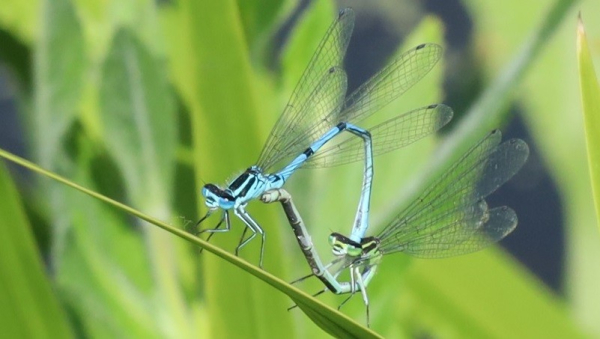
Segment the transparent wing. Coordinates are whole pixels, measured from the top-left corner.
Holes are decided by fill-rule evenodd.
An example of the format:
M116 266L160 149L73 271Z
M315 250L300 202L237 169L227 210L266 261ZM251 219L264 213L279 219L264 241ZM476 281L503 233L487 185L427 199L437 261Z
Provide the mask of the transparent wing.
M501 133L497 131L487 136L465 154L435 181L412 203L397 216L377 237L382 241L389 241L399 243L404 243L424 233L424 230L435 231L434 227L444 227L438 221L445 215L455 213L462 210L469 211L467 207L474 204L480 199L473 193L477 186L476 182L480 176L484 165L489 156L498 145L501 139Z
M333 127L336 122L326 120L325 115L333 111L336 107L340 107L343 101L347 86L347 78L343 69L336 67L332 67L323 76L321 80L315 87L311 95L305 104L312 113L298 116L303 120L310 116L311 119L318 118L322 125L327 126L327 129ZM258 166L264 169L268 169L280 160L290 157L295 157L307 148L313 142L323 135L314 129L306 128L304 123L300 121L291 125L286 132L288 137L273 145L270 152L275 155Z
M403 94L429 72L441 57L443 48L435 44L422 44L408 51L393 61L350 95L342 104L334 105L337 100L333 100L321 105L317 105L317 99L322 97L329 98L344 98L346 87L336 83L333 87L319 85L330 67L341 65L353 26L354 15L350 10L345 10L329 29L293 94L287 107L277 123L264 147L258 162L259 167L265 170L287 157L295 156L308 147L328 130L341 121L354 123L366 118ZM331 160L330 156L337 153L331 150L329 155L319 158L322 160L308 163L310 167L333 166L326 163L340 164L362 159L361 154L346 156L346 160ZM350 147L342 153L350 154L360 148L359 141L355 145ZM379 154L386 152L382 148ZM298 96L295 92L304 93ZM390 150L403 146L395 146ZM318 92L313 89L319 87ZM326 91L322 95L319 91ZM387 128L391 128L391 121ZM319 109L313 109L316 105Z
M429 44L422 44L406 52L391 62L383 69L349 95L344 104L344 108L340 114L339 120L354 123L366 118L406 92L429 72L441 57L443 52L442 47L436 44L427 43Z
M373 154L376 156L408 145L422 138L435 132L445 125L452 119L453 113L451 108L441 104L419 108L404 114L380 124L370 129L373 145ZM351 136L347 136L341 143L330 143L308 160L304 168L330 167L348 163L359 160L364 158L364 143L362 139Z
M421 246L430 241L435 248L436 242L457 245L463 242L478 231L487 221L491 215L483 199L516 174L528 157L529 151L526 143L518 139L510 140L499 145L502 134L498 131L493 131L465 154L437 180L427 188L421 196L394 219L389 225L384 228L378 237L381 241L381 248L387 252L404 251L410 243Z
M428 238L423 238L407 243L402 251L413 256L423 258L439 258L455 256L475 252L480 250L504 238L515 229L518 221L516 214L513 210L507 207L500 207L489 210L486 219L482 220L479 227L472 232L463 232L463 228L458 224L453 227L444 228L433 234Z
M404 53L389 64L348 96L343 105L343 110L335 109L324 119L332 124L324 124L321 120L308 129L317 137L323 134L332 126L340 122L356 123L373 114L403 94L427 74L442 56L442 47L435 44L422 44ZM411 141L405 133L403 137L391 133L415 130L427 126L418 124L434 123L434 125L438 122L433 120L427 121L427 111L411 111L409 116L392 119L378 126L378 130L369 129L374 140L374 154L381 154L406 145L430 133L424 134ZM351 136L345 138L349 143L338 149L338 143L333 142L333 146L327 146L313 156L314 160L310 159L304 165L310 167L328 167L363 159L362 140ZM414 119L415 127L411 126L409 117ZM386 147L384 141L391 141ZM378 137L378 133L384 134ZM436 110L432 109L429 113ZM321 156L323 152L327 153Z
M305 139L304 143L298 144L297 140L301 139L309 129L310 125L317 121L322 121L323 115L331 113L311 109L310 105L305 104L315 95L315 88L334 91L337 89L319 86L323 81L323 77L327 75L330 68L335 67L341 67L354 25L354 12L348 8L340 11L338 17L329 28L321 41L294 90L283 112L271 132L265 144L257 162L258 166L265 170L284 158L289 153L281 153L281 149L289 149L290 144L297 149L296 154L308 147L311 143L310 139ZM340 94L342 99L345 95L345 87L344 92Z

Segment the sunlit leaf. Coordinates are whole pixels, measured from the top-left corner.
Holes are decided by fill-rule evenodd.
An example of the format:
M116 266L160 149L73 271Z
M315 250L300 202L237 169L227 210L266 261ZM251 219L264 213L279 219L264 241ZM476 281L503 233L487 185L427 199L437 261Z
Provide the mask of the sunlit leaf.
M9 337L32 338L60 337L67 338L73 335L66 314L62 308L44 267L40 253L36 250L33 236L15 187L9 176L4 164L0 164L0 193L2 200L0 207L0 280L1 285L0 294L3 301L0 305L0 325L4 334Z
M205 250L238 267L260 279L284 293L301 305L304 310L325 330L333 335L350 334L357 337L378 337L375 333L357 324L347 317L326 306L317 300L280 279L258 268L223 250L188 233L142 213L132 208L72 182L60 176L45 170L26 160L0 149L0 156L6 159L72 188L108 204L116 208L157 226L162 229L205 249Z
M596 214L598 222L598 227L600 227L600 132L600 89L588 46L583 23L580 18L578 24L577 36L579 71L583 111L585 120L585 126L589 166L596 209Z

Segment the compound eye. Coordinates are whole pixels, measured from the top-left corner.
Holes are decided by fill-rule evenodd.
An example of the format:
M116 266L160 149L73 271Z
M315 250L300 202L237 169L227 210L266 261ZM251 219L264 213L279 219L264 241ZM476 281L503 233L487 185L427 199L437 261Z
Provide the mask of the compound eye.
M335 234L331 234L328 238L328 243L332 246L337 246L339 247L340 245L338 241L338 239L336 235Z
M345 255L345 251L346 253L344 246L343 246L339 244L334 244L332 247L332 251L334 255L339 256Z
M205 200L205 203L208 207L212 207L216 206L216 200L211 196L207 196Z

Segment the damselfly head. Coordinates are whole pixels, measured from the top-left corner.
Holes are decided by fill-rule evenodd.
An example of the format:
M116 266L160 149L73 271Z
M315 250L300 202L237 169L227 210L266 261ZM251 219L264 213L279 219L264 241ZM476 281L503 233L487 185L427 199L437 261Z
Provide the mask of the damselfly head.
M235 198L230 194L224 190L213 184L206 184L202 189L202 194L205 198L205 203L208 208L212 210L219 208L228 209L233 208L235 202Z
M359 256L362 252L362 248L360 244L341 234L334 232L329 236L328 241L332 248L332 252L334 255L339 257L348 255L351 256Z

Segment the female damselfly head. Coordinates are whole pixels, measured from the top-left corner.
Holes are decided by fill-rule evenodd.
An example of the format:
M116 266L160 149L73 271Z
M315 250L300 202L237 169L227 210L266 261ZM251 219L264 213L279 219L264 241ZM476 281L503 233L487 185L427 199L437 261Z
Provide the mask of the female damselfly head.
M206 184L202 189L202 194L205 199L205 203L208 208L212 210L219 208L225 209L225 210L233 208L235 204L235 198L230 194L224 190L213 184Z
M336 256L340 257L348 255L348 256L355 257L362 255L362 246L358 243L343 235L339 233L334 232L329 236L328 241L332 248L332 253Z

